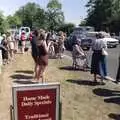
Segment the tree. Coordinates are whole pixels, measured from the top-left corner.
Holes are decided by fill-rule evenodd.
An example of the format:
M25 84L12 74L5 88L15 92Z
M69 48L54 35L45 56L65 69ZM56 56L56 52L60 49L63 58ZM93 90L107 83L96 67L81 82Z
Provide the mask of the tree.
M88 4L85 6L88 7L88 13L87 20L87 24L90 25L94 26L96 29L97 30L105 29L104 30L109 26L109 25L111 21L112 14L112 10L113 0L89 0Z
M10 16L7 16L7 20L11 28L13 28L18 27L22 25L22 23L21 19L17 16L13 15L15 16L8 15Z
M33 27L34 17L36 14L36 13L40 6L38 4L32 3L27 3L26 5L21 7L18 11L16 11L15 15L19 17L22 21L22 25L25 26L29 26L31 29Z
M9 25L2 13L0 10L0 33L5 33L9 27Z
M61 9L62 9L62 4L57 1L59 0L50 0L50 1L47 6L47 18L49 22L49 29L51 30L55 30L64 23L64 15Z
M37 11L34 16L33 26L36 28L38 28L47 29L48 25L47 27L47 22L46 11L45 13L44 9L38 8Z
M120 28L120 0L89 0L89 1L86 6L88 9L88 15L86 19L86 24L92 26L93 26L97 29L95 30L105 30L110 32L114 32L118 33Z
M81 26L86 26L86 20L82 20L80 24L78 25Z
M68 24L63 24L56 30L58 31L62 31L66 33L67 33L68 36L72 33L74 28L75 28L75 25L72 23L66 23Z

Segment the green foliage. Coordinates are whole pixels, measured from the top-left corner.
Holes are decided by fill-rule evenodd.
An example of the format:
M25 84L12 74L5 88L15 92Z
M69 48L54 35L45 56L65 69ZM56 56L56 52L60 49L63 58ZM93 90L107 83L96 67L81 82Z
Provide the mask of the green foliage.
M120 26L120 0L89 0L88 4L86 6L88 9L88 15L86 21L87 19L86 24L88 25L93 26L97 29L95 30L106 30L107 32L111 31L109 32L119 32Z
M59 0L50 0L50 1L47 6L47 8L54 11L59 10L63 9L62 8L62 5L57 1Z
M86 20L82 20L80 24L78 25L81 26L86 26Z
M24 26L29 26L31 28L40 28L52 30L56 30L58 26L62 24L64 21L64 16L62 11L61 10L61 4L56 0L52 0L48 3L47 7L47 11L46 11L39 6L38 4L32 3L28 3L24 6L22 7L17 11L16 11L15 15L19 17L21 19L23 27Z
M21 26L22 22L20 18L19 17L14 15L15 16L10 16L12 15L8 16L7 15L7 20L10 26L10 28L13 28Z
M50 0L50 1L47 6L47 10L48 8L47 13L47 21L49 22L48 29L51 30L57 30L59 26L61 26L64 22L64 15L61 9L62 7L62 5L57 1L59 0Z
M62 31L68 34L66 35L68 36L72 33L74 28L75 28L75 25L71 23L67 23L69 24L64 24L60 26L57 30L58 31Z
M38 28L46 29L47 27L46 20L47 22L46 18L47 20L46 15L46 13L43 9L39 8L38 8L34 16L33 27Z
M33 27L34 17L35 16L37 11L39 7L39 5L34 3L27 3L26 5L22 7L17 11L16 11L15 15L19 17L21 19L23 27L24 26L29 26L31 29Z
M23 26L27 26L31 28L31 29L34 28L41 28L49 30L56 30L61 26L64 24L64 13L62 11L62 4L57 0L50 0L48 4L47 5L47 9L45 10L40 7L41 6L35 3L32 3L30 2L23 6L18 9L13 16L8 16L6 20L4 19L3 14L0 13L0 30L3 31L7 28L7 27L9 23L10 28L18 27ZM66 31L70 31L72 30L67 30L67 27L66 29L65 27ZM3 25L7 24L6 25L6 26Z
M7 21L4 17L1 11L0 12L0 33L5 33L9 27L9 25Z

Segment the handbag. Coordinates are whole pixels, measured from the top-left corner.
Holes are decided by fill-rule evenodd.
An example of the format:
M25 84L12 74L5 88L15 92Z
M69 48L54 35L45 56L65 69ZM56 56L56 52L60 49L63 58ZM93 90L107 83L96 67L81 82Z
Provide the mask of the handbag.
M102 51L102 55L107 56L108 54L108 53L103 47Z

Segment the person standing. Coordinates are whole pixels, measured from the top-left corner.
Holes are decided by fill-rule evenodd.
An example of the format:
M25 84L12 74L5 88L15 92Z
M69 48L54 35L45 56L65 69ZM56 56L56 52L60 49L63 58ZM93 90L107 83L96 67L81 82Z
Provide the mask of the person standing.
M47 45L45 39L45 35L43 31L38 31L37 33L36 40L36 44L35 42L37 49L36 50L37 54L35 56L35 61L36 65L35 72L35 77L34 81L37 82L41 82L39 81L43 82L44 81L43 76L45 69L48 64L48 50Z
M102 41L101 42L104 46L102 49L102 54L100 64L100 70L101 74L100 72L101 76L102 77L104 77L102 78L107 80L111 78L106 75L108 75L107 66L107 54L108 56L107 49L107 43L106 39L102 33L101 34L100 32Z
M14 36L15 42L15 48L16 52L18 52L18 48L19 38L19 33L17 32L16 31Z
M34 80L38 79L37 78L37 73L36 75L37 67L37 60L38 52L36 42L37 41L38 31L36 30L34 30L32 37L31 41L30 39L31 47L31 54L35 64L34 71L35 76L34 74Z
M101 33L97 33L99 34L96 34L96 39L92 44L92 49L93 51L91 65L91 74L94 74L94 82L97 82L97 75L100 75L101 77L101 83L103 83L103 78L104 80L103 74L104 76L105 72L103 68L107 68L106 67L102 67L107 63L103 63L104 58L102 54L102 50L105 49L106 49L106 45L104 41L103 40L103 35Z
M25 31L22 31L20 41L21 39L21 53L24 54L24 52L26 44L26 36Z
M8 42L9 50L9 59L12 60L13 60L14 56L15 43L14 39L12 37L10 32L7 32L6 36L8 36L6 38Z
M65 49L64 45L64 41L65 39L64 34L61 30L59 33L58 45L58 49L59 53L58 52L58 57L61 58L63 57L64 47Z

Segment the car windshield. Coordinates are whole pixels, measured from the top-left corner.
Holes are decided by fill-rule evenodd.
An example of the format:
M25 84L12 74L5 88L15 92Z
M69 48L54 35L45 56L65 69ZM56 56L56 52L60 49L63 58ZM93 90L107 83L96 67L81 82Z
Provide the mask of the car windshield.
M87 32L86 35L86 37L96 37L96 34L99 32Z

